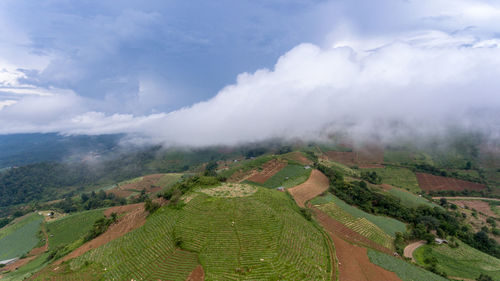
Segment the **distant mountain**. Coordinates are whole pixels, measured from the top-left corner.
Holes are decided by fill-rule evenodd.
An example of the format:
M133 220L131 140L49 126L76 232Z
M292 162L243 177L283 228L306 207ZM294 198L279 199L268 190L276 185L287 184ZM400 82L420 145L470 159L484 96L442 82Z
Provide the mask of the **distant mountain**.
M96 157L116 149L119 141L124 136L116 134L114 135L84 136L63 136L55 133L41 134L38 133L34 134L22 134L0 135L0 169L8 167L25 165L33 163L51 161L80 161L90 157Z

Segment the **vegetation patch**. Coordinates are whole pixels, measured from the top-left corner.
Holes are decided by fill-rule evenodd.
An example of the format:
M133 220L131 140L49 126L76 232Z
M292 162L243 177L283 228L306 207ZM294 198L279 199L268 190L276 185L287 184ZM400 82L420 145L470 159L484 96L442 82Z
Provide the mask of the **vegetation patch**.
M400 199L402 204L409 207L415 207L415 208L421 205L425 205L431 207L437 207L439 206L435 204L422 197L419 196L412 193L411 192L396 188L394 188L388 191L386 191L395 197Z
M37 214L31 214L16 223L1 229L0 232L0 260L5 260L19 257L27 253L38 244L39 240L37 233L39 232L43 217Z
M276 188L282 186L288 188L296 186L306 181L309 177L312 169L311 168L307 169L302 165L288 165L274 175L261 185L265 187L272 188Z
M370 249L368 249L368 255L371 262L387 270L394 272L404 281L426 280L427 281L444 281L449 280L419 267L410 264L402 260L386 254Z
M495 280L500 280L500 259L493 257L473 248L462 242L458 241L458 248L453 248L447 245L425 245L418 248L414 253L414 257L419 265L430 267L434 267L439 271L443 272L450 276L472 279L478 278L481 273L489 275Z
M257 187L246 184L230 183L225 183L220 186L206 189L202 189L201 192L211 196L218 197L242 197L251 195L257 191Z
M417 192L421 191L418 183L417 178L413 172L409 169L391 166L387 166L383 168L371 169L362 169L363 171L368 172L374 172L381 177L383 183L406 189L413 192Z

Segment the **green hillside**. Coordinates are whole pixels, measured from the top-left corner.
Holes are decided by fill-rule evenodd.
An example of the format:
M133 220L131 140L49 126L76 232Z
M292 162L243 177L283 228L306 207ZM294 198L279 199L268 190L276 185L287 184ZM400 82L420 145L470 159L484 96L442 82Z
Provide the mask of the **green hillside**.
M18 257L29 252L32 248L36 246L39 241L37 234L40 229L40 226L43 220L43 217L37 214L31 214L17 222L0 230L0 260L5 260Z
M413 207L415 208L421 205L425 205L431 207L440 207L436 204L431 202L424 198L414 194L408 191L397 188L393 188L387 192L399 199L400 199L402 204L409 207Z
M500 280L500 259L493 257L473 248L462 242L459 242L459 248L452 248L447 245L425 245L417 249L414 253L414 257L419 265L428 265L434 261L436 262L438 270L444 272L449 276L454 276L463 278L474 279L478 277L481 273L489 275L495 280Z
M48 269L37 279L52 278L56 280L81 279L90 280L100 279L107 280L184 280L199 263L203 266L207 280L328 280L331 274L329 254L322 234L313 224L302 217L294 203L286 194L278 191L252 187L255 193L233 193L209 192L213 197L199 191L190 197L190 201L182 208L163 207L149 217L145 225L99 248L93 250L70 262L56 274ZM243 197L221 197L223 196L245 196Z
M421 191L416 177L414 172L409 169L391 166L387 166L383 168L371 169L361 169L366 172L366 171L375 172L382 178L382 183L391 185L409 190L413 192Z

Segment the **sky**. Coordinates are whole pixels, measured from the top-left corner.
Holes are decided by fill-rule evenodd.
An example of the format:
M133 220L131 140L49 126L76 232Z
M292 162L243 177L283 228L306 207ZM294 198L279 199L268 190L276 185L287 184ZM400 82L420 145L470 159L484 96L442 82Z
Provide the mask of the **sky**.
M500 2L484 0L315 0L298 0L138 1L2 0L0 6L0 134L28 133L95 134L126 133L132 141L195 146L236 144L276 138L295 139L317 139L339 131L361 139L371 138L386 139L440 134L451 128L479 131L492 138L500 139Z

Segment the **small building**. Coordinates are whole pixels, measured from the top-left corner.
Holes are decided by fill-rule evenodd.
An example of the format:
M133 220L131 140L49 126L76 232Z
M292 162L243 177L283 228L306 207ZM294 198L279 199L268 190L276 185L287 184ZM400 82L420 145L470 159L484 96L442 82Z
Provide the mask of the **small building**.
M312 168L308 165L304 166L304 169L308 169Z
M280 191L284 192L285 190L286 189L282 186L281 186L276 189L279 191Z
M448 244L448 241L444 239L436 238L435 237L435 242L440 245L444 243L444 244Z

